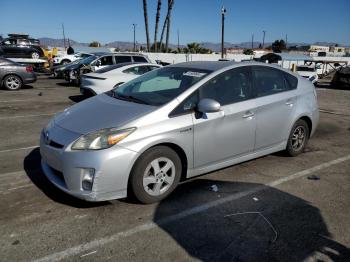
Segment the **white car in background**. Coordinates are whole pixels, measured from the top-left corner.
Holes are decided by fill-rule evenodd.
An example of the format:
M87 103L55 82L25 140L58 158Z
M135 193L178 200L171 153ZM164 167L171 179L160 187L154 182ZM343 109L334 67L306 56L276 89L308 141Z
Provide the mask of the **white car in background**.
M85 74L81 76L80 93L84 95L95 95L103 93L108 91L124 83L134 79L146 73L159 68L162 67L161 65L149 63L136 63L128 62L114 65L98 70L94 72Z
M56 56L53 60L54 65L62 64L60 65L62 65L70 63L75 61L81 59L91 56L93 54L83 53L75 53L70 55L66 54L62 56Z
M306 78L314 84L318 81L318 76L316 68L313 66L303 65L299 65L301 66L297 66L296 70L296 74L297 73L303 77Z

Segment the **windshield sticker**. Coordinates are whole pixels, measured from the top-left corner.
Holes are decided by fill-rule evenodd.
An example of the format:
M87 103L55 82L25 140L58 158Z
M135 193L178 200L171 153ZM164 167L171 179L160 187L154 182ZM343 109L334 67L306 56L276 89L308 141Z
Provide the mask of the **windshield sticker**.
M198 72L189 71L182 74L185 76L197 77L201 77L205 75L206 75L206 73L202 73Z

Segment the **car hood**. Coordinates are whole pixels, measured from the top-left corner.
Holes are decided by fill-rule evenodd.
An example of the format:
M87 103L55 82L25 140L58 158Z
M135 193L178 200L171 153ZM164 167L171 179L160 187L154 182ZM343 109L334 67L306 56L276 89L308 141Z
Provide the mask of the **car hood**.
M85 134L102 129L112 127L117 128L121 127L130 122L155 110L158 107L120 100L109 96L105 94L101 94L76 104L68 108L55 117L55 123L63 128L80 134Z

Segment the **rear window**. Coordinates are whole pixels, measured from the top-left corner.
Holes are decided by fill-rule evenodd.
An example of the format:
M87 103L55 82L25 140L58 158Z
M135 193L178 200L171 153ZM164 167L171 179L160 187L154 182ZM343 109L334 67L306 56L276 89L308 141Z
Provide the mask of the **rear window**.
M133 60L136 62L146 62L147 63L148 62L147 59L141 56L133 56Z
M131 62L131 56L115 56L116 63L120 63Z

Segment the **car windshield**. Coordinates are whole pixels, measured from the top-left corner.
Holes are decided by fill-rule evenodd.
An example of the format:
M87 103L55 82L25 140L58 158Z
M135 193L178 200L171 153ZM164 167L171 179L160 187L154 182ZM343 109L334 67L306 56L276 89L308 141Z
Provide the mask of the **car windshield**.
M83 64L87 65L94 61L94 60L98 58L95 56L90 56L85 58L84 58L80 60L79 59L79 64Z
M138 103L142 103L156 106L160 106L169 102L189 88L191 86L208 75L211 71L193 68L175 67L165 67L158 70L154 70L120 86L109 93L108 94L118 99L126 100Z

